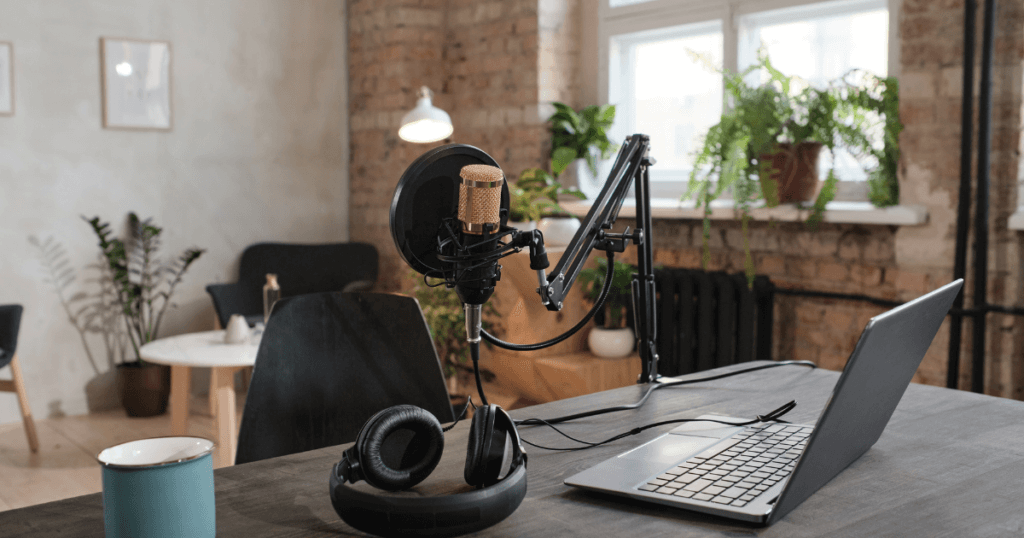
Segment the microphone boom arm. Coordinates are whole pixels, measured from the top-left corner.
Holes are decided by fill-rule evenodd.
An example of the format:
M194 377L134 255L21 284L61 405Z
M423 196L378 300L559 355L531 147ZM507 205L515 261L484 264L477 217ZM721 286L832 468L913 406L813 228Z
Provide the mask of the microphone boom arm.
M557 263L538 289L543 304L551 311L560 311L565 298L593 250L623 252L631 241L639 247L637 271L633 276L632 295L639 350L642 368L638 383L653 382L657 377L655 285L653 269L653 246L651 238L650 190L649 167L656 162L649 156L650 138L642 133L628 136L621 147L605 184ZM613 226L630 187L635 182L636 229L631 233L628 227L620 234L608 232Z

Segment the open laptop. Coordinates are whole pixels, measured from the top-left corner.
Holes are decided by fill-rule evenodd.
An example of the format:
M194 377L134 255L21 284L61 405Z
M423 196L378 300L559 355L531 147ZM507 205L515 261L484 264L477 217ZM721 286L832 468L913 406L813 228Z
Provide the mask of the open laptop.
M771 423L738 428L710 422L687 423L643 445L605 461L565 480L565 484L742 520L770 525L787 514L867 451L878 440L931 343L963 283L961 279L869 320L819 419L814 426ZM742 422L746 419L703 414L700 418Z

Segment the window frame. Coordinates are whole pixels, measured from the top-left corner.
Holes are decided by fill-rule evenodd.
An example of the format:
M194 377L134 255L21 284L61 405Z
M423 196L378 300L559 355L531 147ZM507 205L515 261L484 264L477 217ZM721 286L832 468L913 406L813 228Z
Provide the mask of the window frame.
M655 33L659 30L680 26L720 23L723 41L723 68L737 72L740 61L739 44L746 30L742 26L742 18L764 12L793 8L807 8L807 13L813 13L817 4L839 4L848 12L859 11L858 7L876 2L872 0L731 0L654 0L617 7L610 7L610 0L600 0L597 4L597 47L591 49L595 58L589 59L596 64L596 95L599 103L609 103L610 86L612 82L610 70L612 37L643 32ZM898 21L902 0L882 0L887 6L889 13L888 36L888 76L900 76ZM839 181L836 200L867 201L867 186L865 181ZM686 193L687 181L658 181L651 184L651 196L678 198ZM599 186L580 184L581 189L588 193L598 190ZM826 12L828 7L817 7Z

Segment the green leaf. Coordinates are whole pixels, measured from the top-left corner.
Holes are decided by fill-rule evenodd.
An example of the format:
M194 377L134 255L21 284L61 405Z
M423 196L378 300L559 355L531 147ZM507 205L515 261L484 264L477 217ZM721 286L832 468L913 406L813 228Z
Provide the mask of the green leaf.
M555 176L559 176L578 156L576 151L574 149L567 147L558 147L553 150L551 164L552 172Z

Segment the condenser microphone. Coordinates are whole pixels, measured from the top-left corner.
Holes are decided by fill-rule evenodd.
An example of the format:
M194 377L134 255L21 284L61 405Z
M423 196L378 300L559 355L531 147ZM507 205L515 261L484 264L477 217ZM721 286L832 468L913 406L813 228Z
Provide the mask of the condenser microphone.
M460 172L458 219L461 223L461 243L464 248L464 257L471 259L479 255L486 255L498 249L492 236L500 227L501 198L504 175L499 167L480 164L463 166ZM482 304L486 302L493 293L496 282L500 277L500 267L496 258L486 262L462 261L456 264L457 283L455 287L456 293L464 304L468 342L480 342Z

